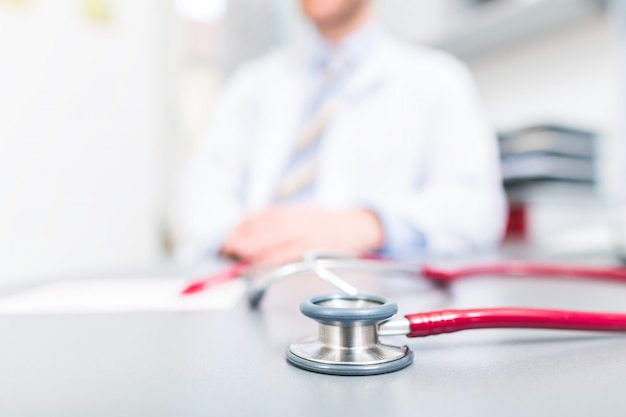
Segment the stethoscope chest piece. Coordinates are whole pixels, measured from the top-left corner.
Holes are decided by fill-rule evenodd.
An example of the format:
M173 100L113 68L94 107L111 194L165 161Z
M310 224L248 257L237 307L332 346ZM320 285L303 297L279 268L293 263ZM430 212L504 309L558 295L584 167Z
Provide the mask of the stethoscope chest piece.
M406 346L397 347L380 343L378 336L378 324L392 317L397 311L397 304L380 297L365 295L348 296L344 295L318 296L303 302L300 307L303 314L319 322L319 335L297 340L288 347L287 360L296 366L310 371L327 374L352 376L381 374L399 370L411 364L413 357L412 351Z

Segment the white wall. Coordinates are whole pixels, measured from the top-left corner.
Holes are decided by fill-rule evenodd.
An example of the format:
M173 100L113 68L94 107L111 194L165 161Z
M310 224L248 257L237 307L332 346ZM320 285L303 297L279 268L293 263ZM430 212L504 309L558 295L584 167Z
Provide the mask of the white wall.
M164 70L165 0L101 1L111 14L107 20L90 19L84 12L86 1L56 0L52 1L25 1L23 7L0 1L0 286L45 277L141 265L160 258L161 191L160 187L162 154L170 126L164 110L166 103Z
M424 40L429 39L446 31L450 17L452 0L378 0L374 2L377 18L385 24L387 28L397 35L404 38L413 40L418 39Z
M477 80L484 102L493 121L499 129L505 130L540 122L559 122L594 129L603 135L598 142L600 191L606 195L612 195L624 187L620 170L625 160L621 128L618 60L615 34L609 20L601 13L596 13L584 19L502 50L468 60Z
M487 109L496 127L501 131L543 122L560 122L598 130L602 136L599 142L599 187L602 194L612 196L626 190L626 184L623 178L626 148L621 130L620 98L619 89L621 77L619 73L617 39L612 23L600 9L572 22L510 44L504 48L489 50L479 55L465 58L474 73ZM455 29L455 0L443 0L435 2L427 0L379 0L377 4L381 18L399 35L412 39L432 40L445 35L446 31ZM512 5L516 0L502 0L498 6ZM516 22L517 27L524 22ZM503 36L502 32L493 36Z
M0 286L41 278L129 267L161 260L161 230L165 205L163 185L172 177L171 155L178 149L172 141L172 117L176 117L168 85L175 77L168 73L170 0L99 0L111 9L110 21L94 22L85 17L82 7L88 0L71 0L7 2L0 0ZM497 127L503 130L541 121L561 121L596 128L604 134L600 147L602 188L607 192L620 187L624 151L618 130L620 123L616 56L609 24L599 13L545 34L469 60L489 112ZM398 33L409 28L412 35L440 32L445 27L446 2L425 0L378 0L385 20L393 22ZM291 27L289 17L298 14L292 0L272 0L277 10L287 17L279 37L298 34L301 22Z
M496 128L502 131L544 122L554 122L594 129L602 135L598 141L598 196L584 196L570 201L565 198L552 198L534 203L530 215L531 239L535 242L544 242L546 251L565 251L594 249L608 251L612 249L611 223L616 215L610 208L626 198L626 131L624 125L622 93L626 79L626 74L621 74L619 62L620 49L614 23L600 8L587 14L498 49L493 49L465 58L473 72L487 110ZM410 39L431 40L446 34L446 28L454 30L454 17L450 17L451 0L433 2L426 0L379 0L378 5L383 19L391 25L393 31ZM511 6L515 0L503 0L498 6ZM516 22L517 30L525 23L521 20ZM493 36L505 36L502 29Z

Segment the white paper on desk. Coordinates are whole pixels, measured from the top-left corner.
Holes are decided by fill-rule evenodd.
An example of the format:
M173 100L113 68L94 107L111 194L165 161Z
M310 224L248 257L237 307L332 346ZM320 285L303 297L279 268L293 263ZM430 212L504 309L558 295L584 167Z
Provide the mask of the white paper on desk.
M231 310L244 293L246 288L246 282L240 279L221 284L203 292L180 297L181 290L188 284L189 280L177 278L133 278L131 279L101 279L68 281L53 283L0 299L0 315L29 314L61 314L169 311Z

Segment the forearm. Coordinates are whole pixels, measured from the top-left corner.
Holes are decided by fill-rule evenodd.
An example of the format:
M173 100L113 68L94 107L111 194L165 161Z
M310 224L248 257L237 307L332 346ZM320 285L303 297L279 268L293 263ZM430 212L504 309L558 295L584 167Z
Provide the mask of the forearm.
M506 219L506 203L502 190L497 186L488 186L473 188L461 185L447 185L409 192L399 196L388 196L382 201L368 204L382 221L385 237L382 252L388 256L399 257L413 257L428 254L460 254L475 251L487 250L496 246L501 239Z

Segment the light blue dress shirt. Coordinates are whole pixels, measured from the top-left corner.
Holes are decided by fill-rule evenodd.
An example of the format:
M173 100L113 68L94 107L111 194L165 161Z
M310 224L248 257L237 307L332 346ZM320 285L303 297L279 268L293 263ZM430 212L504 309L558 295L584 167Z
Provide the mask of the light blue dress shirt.
M337 44L332 44L318 35L314 37L313 42L310 66L312 84L309 88L312 92L310 100L303 113L301 126L305 127L325 104L337 97L359 67L368 57L383 33L378 26L371 24L358 30ZM378 217L384 230L385 240L383 248L379 251L381 255L398 258L402 258L409 254L412 258L426 247L424 235L410 225L390 214L380 207L363 207L373 211ZM317 155L321 143L324 139L324 133L321 137L305 151L294 156L288 163L285 169L285 174L294 170L299 166ZM286 202L293 203L300 203L312 201L315 189L315 183L309 187L290 197ZM325 86L324 82L327 76L333 80Z

